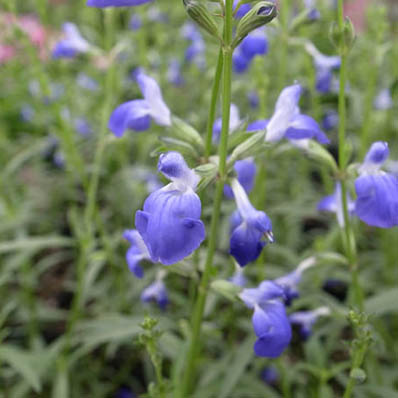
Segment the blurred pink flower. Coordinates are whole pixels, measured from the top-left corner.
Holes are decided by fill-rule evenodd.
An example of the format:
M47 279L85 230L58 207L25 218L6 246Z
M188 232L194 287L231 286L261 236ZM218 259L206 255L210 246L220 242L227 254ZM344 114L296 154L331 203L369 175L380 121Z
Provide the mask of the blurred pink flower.
M373 0L352 0L344 2L344 15L349 17L354 25L356 31L359 32L364 30L366 26L365 27L365 22L366 10L372 1Z
M15 53L15 49L12 46L4 45L0 43L0 64L2 64L6 62L10 59L14 57Z

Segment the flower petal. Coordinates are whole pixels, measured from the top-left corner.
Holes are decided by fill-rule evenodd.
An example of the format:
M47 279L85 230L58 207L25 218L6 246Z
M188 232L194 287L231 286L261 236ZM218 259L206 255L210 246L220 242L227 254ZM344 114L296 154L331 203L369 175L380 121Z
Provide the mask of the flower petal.
M107 7L119 7L136 6L147 3L148 3L154 0L87 0L87 1L86 5L92 7L104 8Z
M113 111L109 119L108 128L114 133L116 137L122 137L126 129L131 129L137 131L137 132L147 130L150 126L151 119L149 115L150 109L146 101L142 100L133 100L120 105Z
M297 114L291 121L287 129L285 134L285 138L294 140L305 139L314 139L318 140L321 144L328 144L330 141L327 136L323 133L318 124L314 119L309 116L301 114Z

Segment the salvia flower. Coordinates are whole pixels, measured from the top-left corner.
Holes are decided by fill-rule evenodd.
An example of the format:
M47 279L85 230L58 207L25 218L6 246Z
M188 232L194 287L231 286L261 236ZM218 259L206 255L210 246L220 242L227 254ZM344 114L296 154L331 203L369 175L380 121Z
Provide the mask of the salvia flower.
M264 281L256 288L243 289L239 296L247 307L254 310L252 321L253 326L257 339L254 345L255 354L262 357L275 358L280 356L289 343L292 335L291 326L287 317L284 305L280 300L284 294L283 289L272 281Z
M251 5L246 3L247 4L241 4L238 10L236 8L239 2L239 0L234 0L233 4L233 8L235 12L235 17L236 19L240 19L251 9Z
M182 155L176 152L168 152L159 157L158 170L172 182L153 193L146 199L142 211L137 211L135 219L136 227L143 239L149 251L152 261L168 265L173 264L188 256L199 247L205 236L205 228L203 223L200 219L201 211L201 202L195 190L200 178L187 165Z
M316 89L321 93L329 93L332 88L333 70L340 68L341 62L341 58L338 56L328 56L321 53L319 51L311 42L307 42L305 47L308 53L313 57L313 61L316 69Z
M330 309L327 307L321 307L314 310L308 311L301 311L295 312L288 316L291 323L299 326L300 334L303 340L307 339L311 336L312 332L312 328L316 321L320 316L326 316L330 314Z
M315 1L313 0L304 0L304 4L308 12L308 19L312 21L318 20L320 18L320 14L319 10L315 7Z
M235 104L231 103L230 108L230 117L229 126L230 132L234 131L235 130L240 126L241 122L239 109ZM218 142L219 140L222 128L222 118L217 118L214 123L213 126L213 133L212 138L213 142Z
M393 106L393 102L390 90L387 88L382 90L381 90L375 98L373 104L375 109L380 110L385 110L389 109Z
M97 81L89 76L83 73L80 73L77 77L77 84L82 88L86 90L94 92L99 90L99 85Z
M242 187L244 188L247 193L250 193L253 188L256 174L256 165L252 157L236 161L234 165L234 169L237 175L237 178ZM228 199L233 199L233 193L231 187L228 185L224 185L224 194Z
M279 380L280 377L277 368L273 366L267 366L262 370L261 375L261 379L267 384L272 386L276 384Z
M112 7L119 7L136 6L151 2L154 0L87 0L86 6L101 8Z
M372 144L367 154L363 163L359 169L360 176L355 181L355 188L357 196L355 205L356 215L364 222L369 225L384 228L390 228L398 225L398 177L392 174L382 171L381 168L389 156L389 152L388 143L379 141Z
M234 52L233 59L233 63L234 71L239 74L245 72L249 67L252 61L256 55L265 55L268 51L268 41L265 35L265 30L262 28L260 28L255 30L249 34L243 39L242 43L238 46Z
M240 267L237 264L236 266L235 272L233 275L229 280L231 282L235 285L237 286L244 287L247 283L247 279L244 274L244 270Z
M126 261L129 268L132 273L138 278L143 278L144 273L140 263L144 260L151 261L151 257L143 239L137 230L134 229L130 230L126 230L122 236L130 243L130 246L126 253Z
M90 50L91 46L81 35L76 25L72 23L68 22L63 25L64 38L56 43L52 53L53 58L74 58L77 54L86 53Z
M194 63L200 68L202 68L206 65L205 58L205 43L203 39L202 35L194 23L190 22L184 24L181 31L183 37L191 42L185 52L185 62L189 64Z
M171 114L169 109L163 100L160 88L154 79L139 71L136 76L137 82L143 95L144 99L140 99L129 101L120 105L112 112L108 125L109 129L114 133L116 137L122 137L125 131L129 129L139 132L149 129L152 119L160 126L171 126Z
M341 184L337 181L335 188L334 194L324 197L318 204L317 209L320 211L326 211L335 213L337 218L338 223L341 228L344 228L345 224L344 219L344 213L343 208L341 188ZM355 202L351 198L347 191L347 205L348 211L350 215L354 214L355 210Z
M316 262L314 257L309 257L301 262L295 270L285 275L274 280L275 283L283 289L284 295L285 304L290 305L293 299L297 298L299 295L298 289L298 285L301 280L303 272L309 268L315 265Z
M184 79L182 75L181 68L181 64L179 60L175 58L172 58L169 62L167 73L167 78L170 83L177 87L184 85Z
M239 215L235 221L235 225L232 231L230 242L230 253L236 260L240 266L244 266L258 258L263 248L268 241L273 243L272 226L271 219L263 212L255 209L250 202L244 189L237 179L233 179L231 185Z
M338 125L339 118L337 112L333 110L328 110L323 117L322 122L322 126L325 130L329 131L335 129Z
M165 285L163 281L164 275L160 274L153 283L148 286L142 291L140 299L144 303L148 303L154 300L163 311L166 308L169 302L168 293Z
M329 140L325 134L320 128L317 122L309 116L300 113L298 104L302 91L301 85L296 83L283 89L277 100L274 113L268 123L265 140L269 142L278 141L283 138L287 138L293 142L301 142L310 139L314 139L323 144L329 143Z

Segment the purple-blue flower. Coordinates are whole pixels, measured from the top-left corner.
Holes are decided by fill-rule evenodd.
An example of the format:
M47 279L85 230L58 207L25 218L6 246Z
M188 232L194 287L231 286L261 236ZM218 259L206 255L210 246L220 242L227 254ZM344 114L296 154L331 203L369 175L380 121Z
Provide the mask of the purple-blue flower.
M330 309L327 307L320 307L315 310L309 311L300 311L293 313L289 315L289 319L291 323L299 326L300 330L300 334L303 340L307 339L311 336L312 332L312 328L317 319L321 316L326 316L330 314Z
M201 211L201 202L195 190L200 178L187 165L182 155L176 152L168 152L160 156L158 166L159 171L172 182L151 194L146 200L142 211L137 211L135 220L136 227L143 239L149 251L152 261L168 265L173 264L188 256L199 247L205 236L205 228L203 223L200 219Z
M329 143L329 140L325 134L320 128L317 122L309 116L300 113L298 103L302 92L302 88L300 84L294 84L283 89L278 98L275 107L274 113L268 123L265 140L270 142L274 141L278 141L284 137L294 142L302 142L303 140L314 139L323 144Z
M344 228L345 224L344 219L344 213L343 208L341 188L341 184L337 181L335 188L334 194L324 197L318 204L317 209L320 211L326 211L335 213L337 218L338 223L341 228ZM349 214L353 215L355 211L355 202L351 198L347 191L347 206Z
M203 68L205 65L205 43L202 36L200 32L197 28L195 24L189 22L184 24L181 30L181 34L185 39L190 41L191 43L188 47L185 52L185 60L188 64L195 63L199 68Z
M237 178L242 187L244 188L247 193L250 193L253 188L256 174L256 165L253 158L248 158L236 161L234 165L234 169L237 175ZM224 194L228 199L233 199L233 193L231 187L228 185L224 185Z
M152 302L150 301L155 301L162 310L164 310L169 302L168 293L165 285L162 278L158 278L151 284L142 291L140 298L142 302L147 303Z
M313 0L304 0L304 4L308 12L308 19L312 21L317 20L320 18L320 14L319 10L315 7L315 1Z
M247 95L247 97L249 101L250 107L256 109L259 105L260 101L258 93L255 91L250 91Z
M376 110L385 110L389 109L393 106L393 102L390 90L387 88L382 90L381 90L375 98L373 104Z
M114 133L116 137L122 137L124 133L128 128L137 132L147 130L150 126L152 118L159 126L171 126L171 114L169 109L163 100L160 88L155 80L140 71L136 77L137 82L145 99L140 99L129 101L120 105L112 112L108 125L109 129Z
M170 83L178 87L184 85L184 79L182 75L181 68L181 64L179 60L175 58L171 58L169 62L167 73L167 78Z
M249 67L253 59L257 55L265 55L268 51L268 42L263 27L255 30L249 34L243 39L242 43L238 46L234 52L233 59L233 65L235 73L244 73Z
M333 70L340 68L341 62L341 58L338 56L327 56L319 52L317 48L311 43L307 42L305 46L308 53L312 56L316 71L316 88L318 92L325 93L330 93L332 86Z
M315 260L313 257L309 257L309 258L301 262L295 270L285 275L274 280L274 282L283 289L284 293L284 299L286 305L290 305L293 299L297 298L299 295L298 289L298 285L301 280L303 272L307 269L315 265Z
M237 11L236 8L239 2L239 0L234 0L233 5L233 9L236 10L235 17L236 19L240 19L251 9L251 5L249 4L244 4L240 5L239 9Z
M322 126L325 130L329 131L332 130L338 126L339 119L338 114L337 112L333 110L330 110L326 112L322 120Z
M355 188L357 196L355 207L357 216L368 225L383 228L390 228L398 225L398 177L392 174L384 172L380 169L387 159L389 155L388 143L379 141L373 143L365 158L364 162L359 169L360 176L355 181Z
M92 7L104 8L109 7L119 7L136 6L151 2L154 0L87 0L87 1L86 5Z
M257 288L243 289L239 296L248 308L254 309L252 320L254 331L257 337L254 347L255 354L262 357L275 358L280 356L291 340L291 326L287 317L284 305L280 300L284 296L284 292L282 288L271 281L263 281Z
M80 53L85 53L89 51L91 47L89 43L82 37L76 25L72 23L68 22L63 25L64 38L57 42L52 52L52 58L72 58Z
M81 135L86 137L92 134L93 134L93 128L91 124L84 118L83 117L79 117L74 119L74 126L77 132Z
M229 128L230 132L231 132L235 130L240 126L241 122L240 117L240 113L238 108L235 104L231 103L230 108L230 115ZM216 119L213 125L213 133L212 138L213 142L218 142L219 140L222 129L222 119L221 117Z
M261 130L265 130L267 128L269 121L268 119L261 119L253 122L248 125L246 130L249 132L253 132Z
M235 272L231 278L228 280L235 285L240 287L244 287L247 283L247 279L244 274L244 270L238 266L236 266L236 268Z
M132 273L138 278L143 278L144 273L140 263L144 260L151 261L151 256L150 258L149 252L141 236L137 230L131 229L133 230L125 230L123 236L130 244L130 246L126 253L126 261L129 268Z
M261 373L261 379L266 383L271 386L276 384L279 380L279 373L277 369L273 366L266 366Z
M94 92L99 90L99 85L97 81L87 75L83 73L80 73L77 78L77 84L81 87L89 91L90 91Z
M244 266L258 258L267 241L273 242L272 227L271 219L263 212L255 209L250 202L244 189L237 179L233 179L231 185L239 214L236 225L232 232L230 240L230 253L236 260L240 266Z
M130 18L129 24L129 28L134 31L136 31L140 29L142 25L142 21L141 17L137 14L133 14Z

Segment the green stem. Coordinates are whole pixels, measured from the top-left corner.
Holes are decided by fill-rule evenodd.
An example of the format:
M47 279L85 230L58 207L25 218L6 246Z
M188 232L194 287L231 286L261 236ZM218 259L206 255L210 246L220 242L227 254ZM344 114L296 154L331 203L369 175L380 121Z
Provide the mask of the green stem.
M339 151L338 158L341 176L341 190L343 209L344 222L343 237L344 244L351 271L352 279L352 287L354 294L356 304L361 310L363 307L363 302L361 289L358 278L358 269L355 237L352 230L348 209L347 198L346 169L347 162L346 155L346 137L345 133L346 127L346 109L345 92L347 77L347 50L342 36L340 46L341 63L340 72L340 79L338 105L339 119L338 139L339 145ZM343 0L338 0L338 22L339 30L343 36L344 27Z
M219 158L219 177L217 182L212 215L208 244L208 248L204 271L198 289L198 293L192 317L192 334L189 347L184 375L179 393L179 398L185 398L189 396L192 388L192 381L195 374L197 359L200 353L200 339L201 329L207 294L218 236L218 231L223 191L227 169L226 164L229 129L230 114L231 92L232 56L233 51L230 45L232 41L232 0L226 0L225 7L225 11L224 38L225 46L222 50L223 62L223 72L222 76L223 80L222 91L222 129L218 152Z
M278 84L279 90L282 90L286 82L287 66L288 51L289 31L289 20L290 0L282 0L280 3L280 17L282 32L280 47L279 58Z
M365 354L367 350L368 346L367 344L362 344L361 347L355 350L354 356L351 368L351 372L354 369L359 369L361 366L365 357ZM351 374L344 393L343 398L350 398L351 396L356 383L356 379L352 377L351 378Z
M101 126L100 133L96 150L94 157L94 162L93 171L89 180L87 196L87 202L84 215L85 219L85 224L90 237L92 234L92 227L95 223L93 221L95 217L97 195L103 158L107 135L107 124L112 104L114 67L112 64L107 71L105 78L105 99L103 104ZM105 10L105 44L106 50L110 50L112 45L113 31L113 9Z
M216 70L212 88L211 101L209 109L207 125L206 139L205 148L205 156L207 160L211 154L213 131L213 126L215 118L216 112L216 107L220 89L220 85L222 72L223 68L223 55L222 48L220 48L218 56Z

